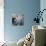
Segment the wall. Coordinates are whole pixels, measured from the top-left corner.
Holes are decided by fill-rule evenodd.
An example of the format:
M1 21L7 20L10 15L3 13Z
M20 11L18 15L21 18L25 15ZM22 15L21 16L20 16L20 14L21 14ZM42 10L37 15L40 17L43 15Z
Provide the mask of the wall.
M0 42L3 42L4 40L4 5L3 1L5 0L0 0Z
M25 36L30 30L31 32L32 24L32 19L33 21L34 17L36 17L35 11L36 12L38 12L40 8L40 0L7 0L3 1L5 2L4 6L5 4L4 9L4 21L5 19L4 24L4 28L5 40L10 41L17 41L21 38ZM11 19L13 14L15 13L16 14L20 14L18 13L23 14L24 14L24 26L13 26L11 20L13 19Z
M46 0L42 0L40 1L40 10L46 9ZM43 22L41 20L40 25L45 26L46 27L46 11L45 10L42 16L44 20L43 20ZM45 41L46 41L46 40ZM46 42L45 42L46 43Z
M44 9L46 9L46 0L41 0L40 3L40 7L41 11ZM46 17L46 11L44 11L42 16L43 18L43 23L41 20L40 25L45 26L46 26L46 19L45 21Z

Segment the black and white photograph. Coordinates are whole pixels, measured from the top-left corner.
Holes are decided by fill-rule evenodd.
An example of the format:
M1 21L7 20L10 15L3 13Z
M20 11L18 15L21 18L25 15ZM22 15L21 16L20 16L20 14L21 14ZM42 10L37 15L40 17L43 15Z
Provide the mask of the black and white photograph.
M24 25L24 16L23 15L21 16L13 16L12 19L12 24L16 26L19 25L21 26Z

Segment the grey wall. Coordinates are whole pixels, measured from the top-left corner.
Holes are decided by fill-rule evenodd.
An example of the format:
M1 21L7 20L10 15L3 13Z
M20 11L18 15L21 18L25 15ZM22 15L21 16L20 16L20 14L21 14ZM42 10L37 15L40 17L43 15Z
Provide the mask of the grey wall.
M4 21L5 19L4 24L4 30L5 34L4 32L5 38L4 36L5 40L10 41L17 41L21 38L23 37L31 30L32 26L32 21L35 16L36 18L36 16L35 12L39 11L40 7L40 0L7 0L3 1L5 2L4 6L5 4L4 11ZM24 26L13 26L11 20L13 19L11 19L13 14L15 13L16 14L20 14L18 13L23 14L24 14Z

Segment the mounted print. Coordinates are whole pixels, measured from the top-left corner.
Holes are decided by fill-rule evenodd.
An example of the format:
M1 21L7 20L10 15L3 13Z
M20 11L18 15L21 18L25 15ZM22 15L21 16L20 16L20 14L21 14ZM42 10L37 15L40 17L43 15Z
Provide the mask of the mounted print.
M12 19L12 24L16 26L20 25L19 26L25 25L24 24L24 15L20 16L20 15L16 16L13 16Z

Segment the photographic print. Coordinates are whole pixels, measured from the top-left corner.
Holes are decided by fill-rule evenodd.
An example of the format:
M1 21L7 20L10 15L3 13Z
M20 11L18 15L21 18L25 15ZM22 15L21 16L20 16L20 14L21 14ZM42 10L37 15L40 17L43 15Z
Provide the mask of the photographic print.
M18 25L22 26L20 25L24 25L24 16L23 15L21 16L13 16L12 19L12 24L16 26Z

